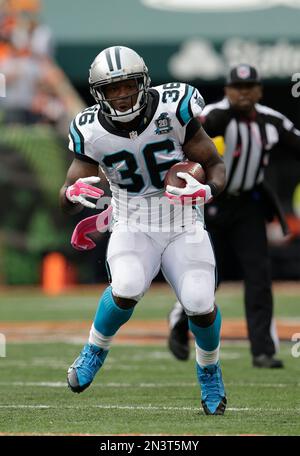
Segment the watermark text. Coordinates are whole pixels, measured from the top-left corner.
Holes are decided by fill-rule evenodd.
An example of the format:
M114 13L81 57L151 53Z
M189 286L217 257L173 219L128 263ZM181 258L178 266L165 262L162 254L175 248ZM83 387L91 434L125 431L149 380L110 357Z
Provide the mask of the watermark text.
M297 342L292 346L291 350L291 353L294 358L299 358L300 356L300 333L294 333L291 338L292 342Z

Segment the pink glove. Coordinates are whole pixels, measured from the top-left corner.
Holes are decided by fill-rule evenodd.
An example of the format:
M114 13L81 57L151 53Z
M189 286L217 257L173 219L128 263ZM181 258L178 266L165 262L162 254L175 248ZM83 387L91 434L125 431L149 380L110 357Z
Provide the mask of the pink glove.
M97 183L100 182L100 178L96 176L92 176L84 178L77 179L75 183L67 188L66 193L66 198L73 203L81 203L84 207L95 208L96 204L93 203L84 198L87 197L95 199L99 199L104 193L104 191L100 189L89 184Z
M195 204L197 198L202 198L206 204L208 202L212 199L212 195L210 186L203 184L199 182L189 174L185 172L178 172L177 175L180 178L185 180L187 184L184 188L174 187L176 186L167 185L166 189L165 194L169 199L184 203L187 201L192 203L190 204Z
M74 229L71 239L71 244L75 249L80 250L90 250L96 247L95 243L87 234L93 233L98 231L103 232L107 229L109 225L111 220L112 210L112 206L110 206L105 210L101 212L101 213L84 219L79 222Z

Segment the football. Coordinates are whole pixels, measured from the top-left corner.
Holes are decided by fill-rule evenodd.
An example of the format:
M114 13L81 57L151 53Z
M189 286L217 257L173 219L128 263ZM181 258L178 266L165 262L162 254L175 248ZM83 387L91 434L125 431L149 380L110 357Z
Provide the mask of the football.
M189 174L201 183L205 185L206 179L205 172L200 164L195 162L190 161L186 161L177 163L170 168L167 173L164 180L165 186L170 185L180 188L184 188L186 185L186 181L176 176L178 172L185 172Z

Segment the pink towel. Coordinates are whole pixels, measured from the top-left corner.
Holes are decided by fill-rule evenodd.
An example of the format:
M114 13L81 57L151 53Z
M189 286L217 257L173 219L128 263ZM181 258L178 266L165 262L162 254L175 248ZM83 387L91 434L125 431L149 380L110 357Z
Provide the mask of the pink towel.
M91 233L100 232L105 232L109 226L111 221L112 211L112 206L110 206L105 210L101 212L101 213L84 219L79 222L74 229L72 235L71 240L71 244L75 249L80 250L89 250L94 249L96 245L94 241L90 237L86 236Z

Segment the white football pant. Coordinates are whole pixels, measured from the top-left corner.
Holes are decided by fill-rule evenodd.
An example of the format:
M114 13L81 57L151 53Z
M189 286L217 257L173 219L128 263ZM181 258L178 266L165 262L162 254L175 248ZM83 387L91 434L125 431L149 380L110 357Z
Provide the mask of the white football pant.
M177 233L133 232L120 223L114 226L108 246L107 259L110 270L112 291L115 296L138 301L142 297L161 268L166 279L173 289L178 299L182 304L187 315L191 316L210 313L214 307L215 279L215 259L208 233L201 224L196 223L193 227L194 232L188 230Z

